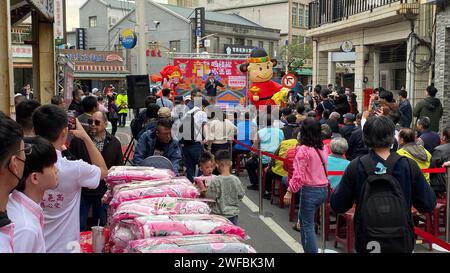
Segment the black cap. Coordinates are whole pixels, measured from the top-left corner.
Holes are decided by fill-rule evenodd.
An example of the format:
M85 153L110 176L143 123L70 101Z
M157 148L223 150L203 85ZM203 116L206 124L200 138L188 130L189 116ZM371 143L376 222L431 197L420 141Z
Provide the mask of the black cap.
M265 49L263 48L258 48L254 49L251 53L250 57L253 58L263 57L267 57L268 55Z

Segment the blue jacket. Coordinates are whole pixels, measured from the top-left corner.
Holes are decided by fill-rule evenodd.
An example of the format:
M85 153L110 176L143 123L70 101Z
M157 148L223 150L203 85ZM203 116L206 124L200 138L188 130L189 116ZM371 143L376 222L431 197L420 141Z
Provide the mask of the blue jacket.
M154 152L157 139L156 135L156 131L146 131L139 139L138 143L135 150L133 162L133 165L139 166L142 161L148 157L154 155ZM169 143L164 146L164 157L168 158L172 163L174 167L176 175L179 176L179 164L182 159L181 148L178 141L172 139Z
M401 114L401 118L399 123L402 127L406 128L410 128L412 120L412 108L410 103L409 100L406 100L399 104L399 110Z
M421 133L420 138L423 141L424 145L423 145L426 150L431 153L433 153L434 149L438 146L440 145L440 138L439 134L433 131L429 130Z
M394 167L393 175L399 182L409 208L413 205L421 213L431 212L436 207L436 197L434 192L426 181L422 173L422 172L411 173L409 160L405 158L401 158ZM359 162L356 177L350 177L348 172L350 168L347 168L341 181L332 195L330 200L331 208L337 213L344 213L351 209L355 202L358 207L359 199L361 192L362 186L367 177L365 170L361 162ZM375 164L385 162L384 160L372 151L369 152ZM417 170L420 170L417 165Z

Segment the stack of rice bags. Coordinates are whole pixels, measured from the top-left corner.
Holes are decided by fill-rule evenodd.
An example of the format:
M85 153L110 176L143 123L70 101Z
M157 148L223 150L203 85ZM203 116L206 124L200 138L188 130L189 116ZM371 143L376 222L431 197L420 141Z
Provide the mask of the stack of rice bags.
M246 237L245 232L242 228L235 226L227 219L221 216L210 215L210 209L207 200L199 199L199 190L185 177L175 177L173 171L148 167L136 167L123 166L110 168L107 180L109 189L106 197L110 205L108 220L111 232L110 241L110 251L115 253L130 252L166 252L243 253L255 253L254 249L242 242ZM218 249L218 245L224 246Z

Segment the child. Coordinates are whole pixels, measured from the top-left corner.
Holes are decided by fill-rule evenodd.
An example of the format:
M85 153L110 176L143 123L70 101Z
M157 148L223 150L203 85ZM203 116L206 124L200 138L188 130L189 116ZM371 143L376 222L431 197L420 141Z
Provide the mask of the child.
M195 181L203 196L206 192L207 187L209 186L212 180L215 176L212 174L215 167L215 164L214 157L211 153L207 152L203 153L199 161L200 166L200 170L202 174L202 176L195 177L194 180Z
M34 137L27 142L32 145L30 149L30 154L26 156L24 176L22 177L26 180L21 180L16 188L10 195L7 210L10 217L15 225L13 249L15 253L45 253L46 249L43 232L44 219L43 210L40 205L42 199L46 190L57 188L57 170L55 164L57 160L57 154L52 144L46 140L40 137Z
M231 174L231 170L232 162L230 153L226 150L222 150L217 152L215 159L218 170L219 168L220 175L214 178L207 190L206 194L206 198L212 199L216 201L212 206L212 213L214 214L221 215L229 219L233 224L237 225L238 217L240 211L239 208L239 201L242 200L245 194L241 181L235 176Z

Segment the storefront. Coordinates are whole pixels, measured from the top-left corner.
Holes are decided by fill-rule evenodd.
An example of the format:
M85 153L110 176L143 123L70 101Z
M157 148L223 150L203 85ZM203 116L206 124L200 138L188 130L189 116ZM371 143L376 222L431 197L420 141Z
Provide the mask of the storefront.
M116 87L122 88L126 86L126 76L130 74L125 67L125 61L122 52L85 50L61 50L60 53L65 55L74 65L74 72L75 86L81 87L85 91L90 91L94 88L101 90L112 84Z

